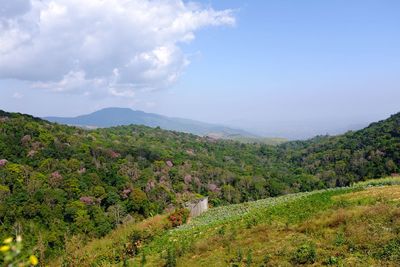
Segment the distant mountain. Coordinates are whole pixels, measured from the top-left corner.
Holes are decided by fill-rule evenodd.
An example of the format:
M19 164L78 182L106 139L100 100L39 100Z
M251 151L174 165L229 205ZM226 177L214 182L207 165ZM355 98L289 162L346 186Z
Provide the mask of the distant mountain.
M400 112L385 120L374 123L363 129L337 136L320 136L304 141L293 141L274 146L257 143L246 144L227 141L216 141L194 135L135 125L87 130L56 124L26 115L0 111L0 222L1 239L13 235L16 224L23 230L27 251L42 246L43 264L52 263L55 256L62 257L53 266L95 266L112 263L121 265L124 258L119 255L133 256L126 248L136 249L138 239L145 250L149 259L154 259L155 254L166 249L154 250L159 240L165 240L174 245L188 244L180 241L173 243L171 236L161 236L157 227L170 228L185 215L179 211L172 216L164 214L171 219L167 222L156 214L167 212L201 195L208 196L210 203L215 206L238 203L286 194L337 187L349 186L356 182L400 173ZM218 234L221 242L228 239L231 233L222 233L219 226L226 225L226 231L242 231L250 234L259 234L258 228L275 213L280 222L283 216L297 225L302 217L308 223L312 212L317 212L316 218L326 226L320 215L321 207L348 207L351 216L354 212L353 199L346 206L342 198L329 203L336 191L327 191L323 196L320 191L307 203L301 194L298 203L284 203L269 199L278 206L259 205L257 201L253 217L249 217L249 209L244 210L243 218L238 217L237 211L249 205L231 207L233 216L238 219L231 224L245 227L232 229L225 221L216 228L215 221L209 225L213 230L206 238ZM81 249L89 239L106 235L113 229L119 229L112 236L121 235L122 241L102 239L113 247L90 244L90 248L96 248L96 255L92 255ZM140 226L118 227L122 223L136 222L147 217L154 219L153 223ZM341 231L342 227L335 224L336 229L327 230L334 235L329 240L335 241L335 231ZM211 210L217 220L221 219L221 208ZM382 198L377 195L378 209L381 210ZM185 239L199 230L195 228L189 235L178 235ZM393 247L393 239L390 235L387 247ZM229 262L233 254L226 253L227 259L222 262ZM375 214L378 221L382 221L382 214ZM185 260L193 258L192 255L183 255ZM326 217L338 219L329 212ZM264 230L270 234L270 223ZM300 237L304 237L304 231L299 228ZM277 224L276 230L282 232L282 227ZM394 199L385 203L396 205ZM268 249L261 256L267 255L272 250ZM288 258L288 262L294 260L291 253ZM147 234L156 233L155 239ZM316 257L323 262L326 257ZM388 207L382 207L387 215ZM298 214L292 211L297 206ZM382 248L381 239L377 244ZM151 266L161 266L157 262ZM144 228L145 233L137 232Z
M142 111L134 110L127 108L105 108L90 114L73 117L45 117L46 120L63 124L94 128L103 128L134 124L139 125L143 125L151 127L159 127L163 129L195 134L196 135L205 136L207 135L214 138L230 139L230 136L240 136L254 138L259 137L254 134L241 130L215 124L206 123L188 119L176 118L169 117L151 113L147 113Z

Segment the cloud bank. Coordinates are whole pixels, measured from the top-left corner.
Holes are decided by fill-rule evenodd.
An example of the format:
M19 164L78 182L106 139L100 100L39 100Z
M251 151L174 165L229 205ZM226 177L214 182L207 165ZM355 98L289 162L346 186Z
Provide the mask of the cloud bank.
M50 0L0 0L0 79L13 79L30 81L33 88L44 88L52 91L85 94L104 94L127 97L133 97L136 90L153 90L165 88L174 83L190 61L180 48L180 44L191 42L195 37L195 31L208 26L235 25L235 19L231 10L217 11L211 8L207 8L195 3L188 3L181 0Z

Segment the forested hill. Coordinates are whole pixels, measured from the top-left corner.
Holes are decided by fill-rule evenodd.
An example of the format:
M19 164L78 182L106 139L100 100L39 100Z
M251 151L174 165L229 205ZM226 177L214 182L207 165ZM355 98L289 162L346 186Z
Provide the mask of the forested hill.
M271 146L263 144L244 144L232 141L218 141L194 135L140 126L125 126L103 129L89 130L52 123L26 115L0 112L0 239L19 230L25 235L29 247L37 246L43 249L43 255L48 257L61 252L66 237L80 234L87 237L102 236L119 224L129 220L137 220L169 209L199 195L208 195L212 205L235 203L289 193L349 184L366 177L373 178L398 172L400 163L399 113L386 120L376 123L363 130L335 137L319 137L303 142L292 142L278 146Z
M381 122L373 123L366 128L355 132L349 132L343 135L335 136L322 136L316 137L307 141L297 141L284 144L280 146L280 152L288 162L298 167L303 171L315 175L318 180L331 187L336 186L342 186L358 180L369 178L374 178L398 172L400 164L400 112Z

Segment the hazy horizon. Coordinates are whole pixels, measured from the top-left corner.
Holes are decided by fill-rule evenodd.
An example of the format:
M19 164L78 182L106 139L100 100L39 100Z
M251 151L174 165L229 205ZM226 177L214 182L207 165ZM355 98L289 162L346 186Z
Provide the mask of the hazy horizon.
M362 119L352 124L343 125L342 121L337 124L335 124L325 121L291 121L293 122L285 121L276 121L271 124L268 130L260 130L255 127L246 127L234 122L228 123L224 123L201 121L201 122L241 129L253 134L257 135L260 137L277 137L286 138L290 140L303 139L308 139L320 135L336 135L344 133L351 130L358 130L366 127L371 123L386 119L387 117L377 118L372 121L362 121ZM72 118L84 115L89 115L95 112L102 110L120 108L127 108L131 110L136 110L129 107L107 107L87 113L81 114L75 116L39 116L46 119L47 117ZM163 114L155 113L155 114L173 118L187 119L192 120L189 118L169 116ZM142 111L141 109L136 111Z
M208 1L147 1L89 0L84 2L75 0L20 0L14 1L0 0L0 109L26 113L41 117L48 116L75 116L85 114L107 107L125 107L173 117L178 117L241 128L260 135L292 138L305 138L320 134L335 134L363 127L372 122L384 119L400 111L400 16L400 1L301 1Z

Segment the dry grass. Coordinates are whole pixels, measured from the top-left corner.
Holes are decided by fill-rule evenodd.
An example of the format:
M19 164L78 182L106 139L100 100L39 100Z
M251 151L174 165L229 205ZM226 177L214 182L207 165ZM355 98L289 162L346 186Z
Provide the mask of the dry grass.
M93 240L84 245L83 246L84 241L78 237L73 237L68 241L66 243L66 255L64 258L69 262L70 266L75 266L86 267L93 266L93 262L99 262L102 258L106 259L110 259L121 256L121 248L124 248L124 244L128 242L128 237L135 231L147 231L155 233L162 231L167 223L166 216L164 215L158 215L137 223L128 223L119 227L109 234L102 238ZM49 266L53 267L61 266L64 259L60 258L55 261L50 263ZM102 264L100 262L100 266L113 266L106 263Z
M254 264L250 266L293 266L291 259L293 254L300 245L309 242L316 244L317 260L312 266L323 266L328 264L330 260L338 263L332 265L353 266L400 266L397 262L390 260L385 260L375 256L386 244L398 237L400 226L400 207L391 201L396 201L400 196L400 186L373 188L340 196L334 197L338 203L345 201L351 202L368 199L367 205L359 205L353 204L348 206L331 209L302 223L285 227L281 225L259 225L249 229L241 229L235 239L229 239L229 231L222 238L211 237L200 241L195 245L195 250L179 259L179 266L228 266L229 259L235 258L240 248L245 256L247 251L251 249ZM268 262L264 262L265 255L269 258ZM240 266L246 266L244 260ZM221 247L222 243L229 244Z
M400 199L400 185L395 186L373 187L368 188L362 191L360 191L334 197L335 200L340 200L355 201L365 199L384 200L388 200L399 201Z
M294 266L293 256L303 244L310 244L315 248L316 258L312 266L321 266L330 264L336 266L399 266L396 253L389 249L384 256L381 251L400 236L400 185L389 186L369 188L359 191L331 197L332 204L325 210L320 210L306 220L302 220L286 224L286 220L279 220L280 216L288 216L287 211L283 210L274 220L261 222L252 226L235 223L226 223L224 232L219 232L220 227L205 228L201 230L203 234L196 237L187 250L178 255L177 266L230 266L237 258L240 250L242 255L242 261L236 266L247 266L246 260L247 254L251 253L252 262L251 266ZM79 246L79 238L68 243L68 256L77 258L76 264L70 266L111 266L107 259L103 265L99 259L105 255L110 258L117 255L131 233L137 230L163 233L165 224L165 216L157 216L142 222L121 227L102 239L90 242L85 246ZM165 260L159 252L148 251L146 266L163 266ZM321 206L320 202L314 200L311 205ZM138 266L138 258L134 258L136 265L131 266ZM60 262L49 266L60 266ZM304 209L302 205L298 213Z

